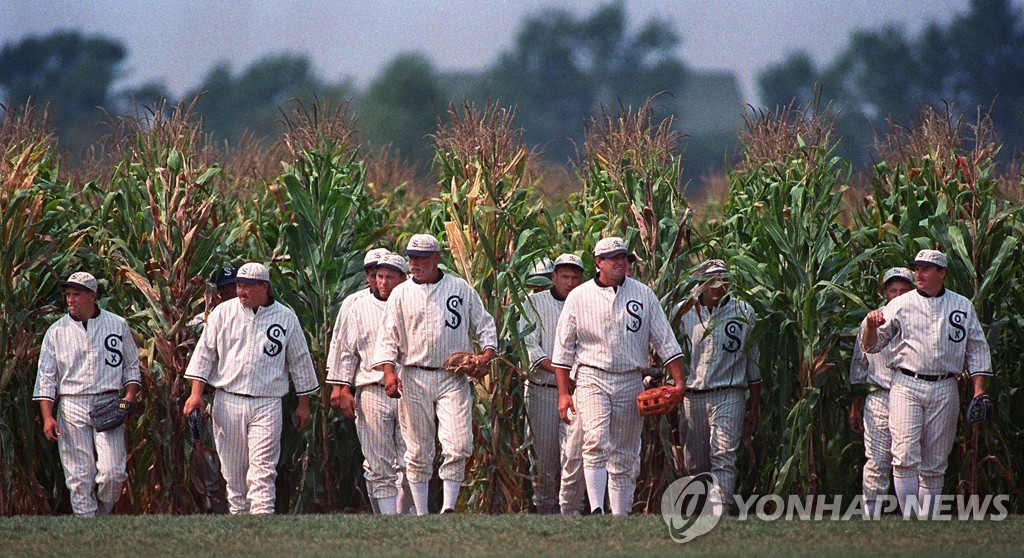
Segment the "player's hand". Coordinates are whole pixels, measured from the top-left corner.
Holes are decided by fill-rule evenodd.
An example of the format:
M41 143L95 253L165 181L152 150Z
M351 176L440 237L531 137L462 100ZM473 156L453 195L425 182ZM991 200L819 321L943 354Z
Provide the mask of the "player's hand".
M760 416L760 405L752 405L747 411L743 424L742 431L744 437L752 437L756 432L759 424Z
M304 405L301 400L293 416L294 424L299 431L304 430L311 424L311 415L310 406L307 399Z
M402 383L398 375L393 372L389 372L385 371L384 382L385 391L388 396L396 399L401 397Z
M876 329L880 326L886 323L882 310L874 310L869 312L866 319L866 326L871 329Z
M567 424L571 424L571 420L569 417L569 412L576 413L572 397L571 395L559 395L558 402L558 410L561 420Z
M848 418L848 426L851 432L855 434L861 435L864 433L863 420L863 398L855 397L852 404Z
M196 395L191 395L186 401L183 409L183 413L186 417L189 416L192 411L198 409L204 408L203 401L201 393Z
M346 386L333 386L332 393L330 399L330 404L332 408L341 412L346 417L350 419L354 419L356 414L356 405L354 397L350 389Z
M43 419L43 432L47 439L54 442L57 441L60 435L57 421L52 416Z

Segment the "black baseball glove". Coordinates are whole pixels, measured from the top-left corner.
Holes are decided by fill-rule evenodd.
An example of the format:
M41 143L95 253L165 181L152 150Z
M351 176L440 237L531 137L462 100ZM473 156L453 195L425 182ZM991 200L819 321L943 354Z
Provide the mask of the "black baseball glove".
M118 399L114 399L94 408L90 413L94 428L97 432L102 432L114 429L123 424L127 416L134 411L135 405L129 401Z
M194 445L202 440L206 427L206 419L203 413L199 409L195 409L188 415L188 422L191 439Z
M970 424L974 424L980 422L987 422L992 420L994 415L994 404L990 397L986 394L980 394L972 399L968 404L964 412L966 421Z

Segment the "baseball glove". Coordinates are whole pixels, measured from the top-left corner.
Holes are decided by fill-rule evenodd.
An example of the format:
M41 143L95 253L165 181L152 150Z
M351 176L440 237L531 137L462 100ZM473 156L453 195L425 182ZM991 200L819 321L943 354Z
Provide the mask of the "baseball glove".
M486 373L486 368L479 366L476 354L468 352L454 352L445 361L441 368L453 374L464 374L475 378L480 377Z
M637 405L638 411L641 416L654 416L666 414L674 410L678 402L676 396L676 390L675 386L663 385L649 389L640 393L637 397Z
M96 431L102 432L114 429L123 424L127 416L134 411L135 405L129 401L118 399L114 399L96 407L90 411L90 416Z
M188 422L190 435L191 439L194 444L201 441L206 428L206 419L203 413L199 409L195 409L188 415Z
M987 422L992 420L994 415L994 404L990 397L986 394L980 394L972 399L967 406L965 410L965 420L970 424L974 424L980 422Z

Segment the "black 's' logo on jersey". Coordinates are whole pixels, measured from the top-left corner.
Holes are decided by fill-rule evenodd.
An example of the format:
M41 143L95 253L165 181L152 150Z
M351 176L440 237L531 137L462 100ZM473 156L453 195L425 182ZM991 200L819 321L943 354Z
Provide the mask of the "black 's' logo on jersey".
M457 295L451 295L446 302L446 308L450 315L445 321L445 326L452 329L458 329L463 320L459 310L463 303L463 298Z
M948 336L949 340L955 343L961 343L966 337L966 331L964 325L963 325L966 318L966 312L957 310L951 312L948 318L948 323L953 329Z
M272 324L266 331L266 336L270 343L263 347L263 352L270 357L275 357L281 353L283 348L283 344L281 338L287 334L286 328L278 324Z
M122 336L115 334L109 334L104 341L104 346L107 352L104 362L107 366L114 367L120 367L123 363L123 354L121 351L122 342L123 342Z
M743 324L736 320L729 320L724 327L724 333L728 339L723 343L722 348L729 353L736 353L742 346L742 340L737 336L742 334L743 328Z
M627 331L632 332L638 332L642 326L643 322L641 313L643 310L643 303L633 300L631 300L626 303L626 310L631 318L626 326Z

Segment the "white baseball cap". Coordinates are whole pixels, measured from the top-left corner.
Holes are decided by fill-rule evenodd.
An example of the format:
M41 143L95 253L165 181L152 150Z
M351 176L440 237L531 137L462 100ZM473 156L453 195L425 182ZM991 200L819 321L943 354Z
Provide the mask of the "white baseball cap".
M914 259L910 264L911 267L922 266L930 266L946 268L948 263L947 256L938 250L925 249L918 252Z
M368 251L365 256L363 262L363 266L364 270L377 265L380 258L384 255L391 252L385 248L375 248Z
M392 253L382 254L376 264L379 267L386 267L404 274L408 274L408 265L406 259L400 255Z
M236 278L237 282L249 284L253 284L270 281L269 269L260 263L251 262L245 264L237 271Z
M421 233L412 235L407 246L406 253L407 256L422 257L426 257L436 253L440 252L440 246L438 240L433 235Z
M724 261L720 259L709 259L700 264L694 273L695 276L702 276L700 277L713 276L728 275L729 271Z
M67 281L62 282L61 286L65 288L71 288L87 290L97 294L98 290L98 283L95 277L91 274L87 272L75 272L69 276Z
M618 237L607 237L601 239L597 244L594 251L595 257L604 258L614 257L620 254L630 253L629 252L622 238Z
M552 262L549 258L543 258L535 263L534 267L528 275L528 277L541 276L550 276L554 270L554 266Z
M557 257L554 263L554 269L556 269L562 265L571 265L583 270L585 269L582 259L578 256L571 253L562 254Z
M914 280L912 272L908 268L902 267L894 267L885 272L882 278L881 285L886 286L890 280L895 279L903 280L913 284Z

